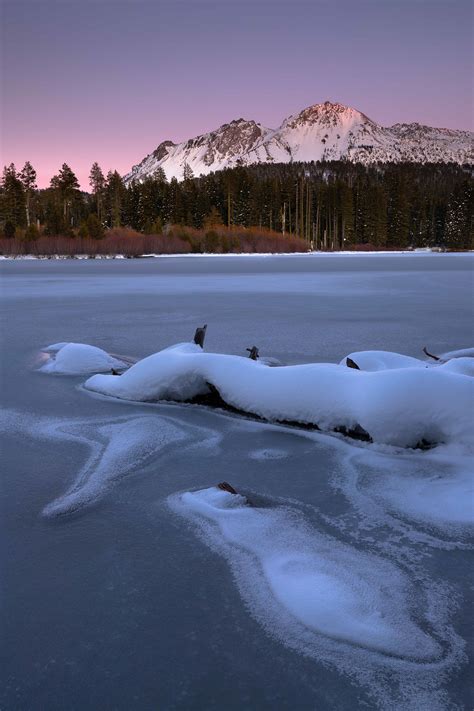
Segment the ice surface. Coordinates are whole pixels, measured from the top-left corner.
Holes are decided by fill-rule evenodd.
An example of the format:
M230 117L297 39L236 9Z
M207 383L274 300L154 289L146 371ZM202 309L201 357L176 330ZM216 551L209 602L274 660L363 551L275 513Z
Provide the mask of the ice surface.
M469 351L444 366L423 358L422 346L443 358L472 340L472 255L325 255L298 257L184 257L177 259L2 262L2 398L7 410L2 423L2 536L10 542L3 550L3 658L0 703L1 708L100 708L105 697L112 708L175 708L239 711L249 706L268 711L298 708L319 710L365 708L389 711L428 711L471 708L472 678L463 649L472 657L472 588L470 500L472 446L454 437L428 452L360 442L300 428L269 424L195 406L128 401L89 393L68 378L38 377L29 364L42 344L94 343L109 351L143 357L173 343L190 339L196 326L208 322L207 351L245 355L245 348L256 343L261 353L291 364L340 361L345 352L400 350L424 365L416 370L465 382L468 364ZM215 520L178 502L184 518L174 515L164 503L174 492L203 490L225 478L252 502L254 512L276 522L254 555L234 524L232 543ZM329 588L350 622L339 637L335 615L319 616ZM369 615L379 601L392 607L384 618ZM303 603L308 580L319 582L307 608ZM410 657L410 629L421 643ZM382 370L357 374L363 377L384 378ZM455 416L449 404L438 419ZM240 517L241 505L223 515Z
M283 459L289 456L285 450L273 448L269 449L261 449L255 450L249 453L250 458L254 459L258 461L275 460Z
M53 354L52 356L40 369L43 373L69 375L77 375L110 371L112 368L120 370L128 366L125 363L111 356L105 351L94 346L78 343L57 343L44 348L44 352Z
M474 382L459 374L446 371L446 367L428 368L414 367L392 368L367 372L330 364L311 364L273 368L247 358L205 352L193 344L178 344L139 361L120 377L96 375L86 381L85 388L106 395L134 401L173 400L187 400L209 391L209 384L216 388L223 400L235 408L271 421L288 421L313 424L324 430L342 427L353 429L358 425L368 432L375 442L400 446L415 446L423 440L434 443L451 441L468 442L474 439L471 416L474 405Z

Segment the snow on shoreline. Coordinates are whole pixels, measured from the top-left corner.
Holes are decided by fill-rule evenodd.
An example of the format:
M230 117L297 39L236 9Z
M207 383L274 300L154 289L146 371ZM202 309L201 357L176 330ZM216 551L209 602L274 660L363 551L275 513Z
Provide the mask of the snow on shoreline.
M458 252L440 252L429 249L419 249L421 250L379 251L345 251L323 252L317 251L295 252L233 253L222 254L218 253L198 253L166 254L154 253L131 256L123 254L91 255L0 255L0 261L35 260L44 261L67 260L110 260L164 258L210 258L261 257L321 257L326 258L344 256L399 256L403 255L418 256L436 255L453 256L473 254L473 250Z

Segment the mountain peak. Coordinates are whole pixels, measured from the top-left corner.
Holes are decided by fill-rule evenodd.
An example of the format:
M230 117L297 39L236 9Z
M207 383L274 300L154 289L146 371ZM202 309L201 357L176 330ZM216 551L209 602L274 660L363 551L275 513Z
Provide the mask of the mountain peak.
M318 122L323 124L334 125L344 123L357 121L364 122L371 122L370 119L359 111L348 106L335 102L331 102L327 100L323 103L318 103L305 108L297 114L289 117L284 123L289 124L293 122L306 123L314 123Z
M340 103L327 100L308 107L284 120L277 130L267 128L254 121L241 118L235 119L210 132L177 144L171 141L164 141L124 177L126 183L136 180L142 180L162 167L168 179L182 179L185 164L190 166L196 176L239 165L266 163L346 160L367 164L377 162L442 162L473 163L473 134L468 132L434 128L415 123L399 124L386 128L379 125L358 110Z

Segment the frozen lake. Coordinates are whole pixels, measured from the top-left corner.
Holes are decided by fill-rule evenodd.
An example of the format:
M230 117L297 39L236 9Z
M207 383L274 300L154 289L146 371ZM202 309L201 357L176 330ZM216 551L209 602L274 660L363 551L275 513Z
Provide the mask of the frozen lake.
M468 657L472 649L472 625L468 612L474 582L471 563L472 531L467 522L469 472L456 470L448 458L434 452L386 451L327 435L260 423L196 406L134 404L95 396L80 387L86 377L49 376L35 371L39 350L49 344L66 341L94 344L110 352L139 358L192 337L195 327L207 322L206 350L243 355L250 345L286 364L338 361L351 351L381 349L420 357L423 345L436 354L473 345L474 255L410 254L173 258L113 261L0 261L3 418L2 563L4 581L0 708L57 711L68 709L290 710L471 708L473 692ZM175 493L211 486L224 479L275 515L261 540L238 549L243 535L229 524L223 539L180 512L173 502ZM288 555L290 574L296 549L321 563L317 587L323 613L319 630L307 628L275 593L272 561ZM82 506L74 513L58 516L47 513L72 490ZM306 567L290 598L298 601L298 585L305 584Z

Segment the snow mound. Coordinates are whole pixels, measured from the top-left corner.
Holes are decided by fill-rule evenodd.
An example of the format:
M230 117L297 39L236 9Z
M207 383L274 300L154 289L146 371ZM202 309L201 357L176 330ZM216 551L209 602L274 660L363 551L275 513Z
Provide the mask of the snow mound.
M52 344L42 349L43 352L48 353L56 353L63 348L69 344L69 342L57 342L59 343Z
M453 357L452 359L440 365L439 368L445 372L449 372L474 377L474 357Z
M474 403L474 383L471 379L442 367L407 367L366 372L331 364L308 364L272 368L251 359L228 355L205 353L195 344L179 344L141 360L121 376L95 375L86 381L85 388L106 395L139 402L164 400L185 401L216 391L228 406L269 421L288 422L315 426L327 431L344 428L348 431L363 429L375 442L406 447L416 446L424 440L428 443L473 441L472 414Z
M353 360L358 366L360 370L372 372L384 370L394 370L408 368L439 368L446 372L450 372L474 377L474 349L463 349L442 355L439 361L429 360L431 361L421 360L413 357L386 351L365 351L353 352L341 360L339 365L343 366L347 366L347 359Z
M105 351L97 347L78 343L59 343L48 346L43 352L52 354L48 361L40 368L41 372L53 374L72 375L77 375L110 371L112 369L122 370L127 367L127 364L111 356Z
M441 355L440 357L444 360L454 359L467 357L474 358L474 347L471 348L461 349L448 352Z
M200 491L188 492L170 497L169 504L173 510L197 523L205 540L228 558L238 579L243 577L247 600L257 617L265 615L279 638L285 641L282 629L289 624L294 636L309 632L314 644L321 635L343 645L355 645L379 654L420 661L435 660L442 653L439 644L415 620L414 591L409 579L393 564L369 554L362 553L308 527L300 515L284 507L257 508L248 505L246 498L211 487Z
M346 366L347 357L351 359L359 366L360 370L372 372L389 369L395 369L419 367L429 367L430 364L413 357L392 352L375 350L373 351L361 351L351 353L340 361L340 366Z

